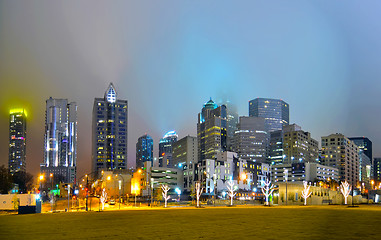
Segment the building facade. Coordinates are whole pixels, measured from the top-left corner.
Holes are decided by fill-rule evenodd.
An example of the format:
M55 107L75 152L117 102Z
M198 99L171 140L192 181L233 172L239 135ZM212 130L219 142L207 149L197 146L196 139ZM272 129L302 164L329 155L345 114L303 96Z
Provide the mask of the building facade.
M17 172L26 172L26 129L27 113L25 109L10 109L9 132L9 162L8 166L9 170L12 175Z
M360 165L359 158L359 150L356 144L352 141L342 134L337 133L322 137L321 165L322 164L326 166L338 168L339 172L339 181L346 181L352 185L356 184L359 180Z
M41 173L52 178L51 181L55 184L60 182L73 183L76 181L76 171L77 149L77 106L75 102L69 103L67 99L57 99L49 98L46 102L45 134L44 161L40 166Z
M184 189L191 192L192 183L194 182L195 170L195 166L198 162L198 150L197 137L187 136L173 143L172 150L172 155L173 165L175 168L179 168L183 169L184 179L183 181L184 185Z
M169 168L173 167L172 158L172 146L177 140L178 136L176 132L174 131L168 131L159 142L159 167L169 167Z
M369 157L368 158L372 160L373 159L372 148L372 141L370 140L366 137L351 137L348 139L352 141L358 146L359 150L362 150L365 155Z
M374 158L374 163L373 167L374 165L373 172L374 173L373 176L374 180L377 184L381 183L381 158Z
M278 130L282 130L282 127L289 124L289 104L283 101L284 100L265 98L257 98L249 101L249 116L260 117L266 118L265 119L266 131L269 132Z
M268 151L267 157L268 155L268 161L271 165L282 164L283 162L284 153L283 144L283 130L277 130L269 133L270 138L269 142Z
M226 151L227 147L227 109L225 105L218 106L211 99L206 103L205 103L201 111L198 115L197 131L198 145L198 149L199 153L198 160L200 161L204 159L214 159L219 151L220 152Z
M291 124L293 125L288 125L284 126L283 131L283 163L309 162L319 162L319 150L318 141L312 138L309 132L306 132L301 129L301 127L295 124Z
M153 139L148 135L146 134L138 138L138 142L136 144L136 169L145 167L144 166L144 163L148 161L149 162L151 162L151 167L153 164Z
M93 172L118 170L127 169L127 151L128 129L128 104L127 100L121 100L117 98L117 93L113 84L111 82L105 93L104 98L95 98L93 108L92 133L92 168Z
M239 117L239 122L237 125L237 129L235 132L234 145L233 150L238 154L238 158L249 161L263 163L267 161L267 157L268 135L265 129L265 119L258 117Z
M272 166L272 180L274 183L279 182L286 182L286 174L287 176L287 181L292 182L301 182L305 181L309 182L322 181L335 180L335 181L339 180L339 172L337 168L327 166L312 162L302 162L298 163L294 163L280 164Z

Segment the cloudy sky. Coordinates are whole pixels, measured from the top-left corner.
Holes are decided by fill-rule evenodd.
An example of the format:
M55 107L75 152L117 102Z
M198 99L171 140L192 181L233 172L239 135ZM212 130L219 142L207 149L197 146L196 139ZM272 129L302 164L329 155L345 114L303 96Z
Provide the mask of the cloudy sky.
M46 98L65 98L78 103L78 174L90 171L91 145L91 114L94 97L102 97L109 83L114 82L119 98L129 100L129 140L128 156L129 166L133 166L135 161L135 145L138 137L146 133L153 137L156 153L159 139L169 130L177 130L179 137L196 134L197 114L208 99L226 97L236 104L240 115L248 115L248 101L257 97L281 98L290 104L290 122L299 124L317 140L322 136L338 132L351 136L368 136L373 142L374 156L381 156L381 16L381 2L377 1L211 1L52 1L0 1L0 164L8 164L8 108L24 106L29 111L27 135L27 170L36 175L43 158L43 147L45 104Z

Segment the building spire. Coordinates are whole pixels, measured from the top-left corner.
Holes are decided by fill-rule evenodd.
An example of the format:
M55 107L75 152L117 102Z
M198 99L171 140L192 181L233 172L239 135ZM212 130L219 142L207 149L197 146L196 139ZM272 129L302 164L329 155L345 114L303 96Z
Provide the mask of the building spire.
M114 86L112 82L111 82L108 87L105 93L105 100L107 100L107 102L113 103L117 102L116 101L117 94Z

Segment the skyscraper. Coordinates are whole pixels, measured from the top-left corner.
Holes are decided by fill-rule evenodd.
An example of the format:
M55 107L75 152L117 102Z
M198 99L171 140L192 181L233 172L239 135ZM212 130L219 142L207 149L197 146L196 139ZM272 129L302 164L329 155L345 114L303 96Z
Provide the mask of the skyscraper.
M327 136L323 136L322 139L321 164L332 167L338 168L339 172L339 180L342 181L346 180L350 184L353 186L355 184L359 181L359 172L360 168L359 157L359 150L357 146L354 142L350 140L342 134L337 133Z
M381 183L381 158L374 158L374 170L373 168L374 174L374 180L376 181L376 185L380 183Z
M289 124L289 107L288 103L284 102L283 100L264 98L257 98L249 101L249 116L260 117L265 118L266 130L268 132L278 130L282 130L282 126Z
M173 157L173 161L172 166L178 168L183 169L184 179L183 184L184 182L184 187L187 191L191 191L191 186L194 181L194 176L195 166L198 162L197 137L187 136L172 144L173 152L172 150Z
M50 180L55 182L53 183L64 182L70 183L75 182L76 174L77 143L77 106L75 102L68 103L68 99L57 99L49 98L46 102L45 142L44 155L44 161L40 166L42 173L52 174L53 179Z
M198 115L197 132L198 144L198 148L199 154L198 161L201 161L205 159L215 159L217 152L221 152L226 151L227 145L227 110L225 105L218 106L211 99L206 103L205 103L201 111Z
M309 132L306 132L301 129L301 127L295 124L284 126L283 131L283 163L286 164L305 162L318 162L319 150L318 141L312 138Z
M145 167L144 166L144 163L147 162L151 162L151 167L153 164L153 139L148 135L146 134L138 138L138 142L136 144L136 169Z
M273 164L271 165L282 164L283 162L283 157L284 153L283 144L283 130L277 130L269 133L270 137L268 149L268 157L269 163Z
M226 99L218 101L218 103L221 105L225 105L227 109L227 141L226 139L227 145L227 150L229 151L233 151L233 148L234 134L237 129L237 126L239 118L236 105L231 102L230 100Z
M173 143L177 141L178 136L176 132L174 131L168 131L164 136L159 142L159 167L169 167L171 168L173 164L172 163L172 147Z
M266 162L267 148L267 143L268 135L265 129L265 119L258 117L245 117L241 116L239 119L238 128L235 132L235 137L233 150L237 153L239 158L249 161L262 163Z
M349 140L352 140L359 148L359 149L363 150L364 154L369 157L370 161L371 160L373 159L372 150L372 141L371 141L366 137L350 137Z
M93 108L92 135L92 168L93 172L98 172L102 170L108 170L106 171L115 170L126 169L127 163L128 116L128 105L127 100L123 100L117 99L117 93L113 84L110 83L104 95L104 98L95 98Z
M10 112L9 138L9 170L12 175L17 172L26 172L26 125L27 113L25 109L11 109Z

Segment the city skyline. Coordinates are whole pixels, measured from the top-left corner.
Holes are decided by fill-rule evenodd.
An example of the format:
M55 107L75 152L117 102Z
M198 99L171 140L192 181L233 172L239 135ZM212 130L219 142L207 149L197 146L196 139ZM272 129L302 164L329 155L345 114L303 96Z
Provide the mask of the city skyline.
M129 101L128 167L133 166L135 161L135 144L139 136L148 133L154 140L154 156L158 156L158 141L166 132L176 129L180 139L188 135L196 136L197 114L210 97L216 99L228 96L238 109L239 116L248 116L248 102L256 97L282 99L290 105L290 124L295 123L301 126L320 142L320 137L335 133L341 133L349 137L367 136L373 143L373 157L381 157L381 129L378 124L381 106L378 95L381 90L381 71L378 67L378 57L381 53L380 24L378 13L381 3L361 4L350 1L344 5L337 3L302 3L291 9L281 2L276 5L264 3L247 3L243 6L207 3L201 4L164 3L160 11L134 3L110 4L110 13L102 3L95 3L90 12L84 13L87 4L75 6L47 4L43 7L33 6L29 3L0 2L1 29L0 50L5 53L0 56L0 111L0 164L7 165L8 153L9 109L22 107L28 110L27 171L36 175L43 159L45 102L49 97L69 99L78 103L78 174L89 172L91 164L91 115L94 98L101 96L110 82L114 83L120 97ZM274 16L270 18L260 10L271 8ZM165 10L166 6L176 8L178 13ZM123 27L119 22L127 23Z

